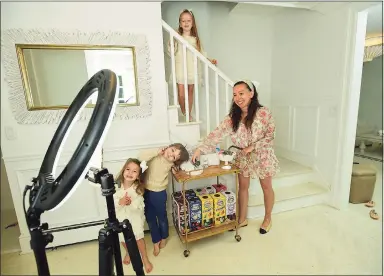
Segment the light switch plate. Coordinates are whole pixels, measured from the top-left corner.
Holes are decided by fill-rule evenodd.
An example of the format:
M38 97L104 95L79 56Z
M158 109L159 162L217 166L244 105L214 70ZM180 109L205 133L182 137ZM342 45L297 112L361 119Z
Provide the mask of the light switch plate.
M5 129L5 134L7 139L10 140L16 140L17 138L16 132L15 132L14 128L13 128L10 126L6 126Z

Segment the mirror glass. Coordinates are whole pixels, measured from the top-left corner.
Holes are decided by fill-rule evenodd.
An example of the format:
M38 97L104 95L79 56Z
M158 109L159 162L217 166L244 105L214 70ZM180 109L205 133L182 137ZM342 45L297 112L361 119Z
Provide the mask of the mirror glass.
M17 45L17 50L23 81L28 110L55 109L68 108L71 103L83 86L94 74L102 69L109 69L116 73L117 77L117 89L119 105L139 105L136 71L134 47L107 47L51 46ZM94 93L94 97L90 101L87 107L92 107L96 102L98 93Z

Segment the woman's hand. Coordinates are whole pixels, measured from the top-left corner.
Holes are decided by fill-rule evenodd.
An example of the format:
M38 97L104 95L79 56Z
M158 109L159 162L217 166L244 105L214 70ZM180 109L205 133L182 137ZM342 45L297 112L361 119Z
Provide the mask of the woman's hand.
M251 152L254 150L254 146L249 146L245 148L242 150L245 154L247 154Z
M210 59L210 61L212 64L217 65L217 60L215 59Z
M199 149L196 149L192 157L192 163L195 163L197 159L198 160L199 160L201 152Z

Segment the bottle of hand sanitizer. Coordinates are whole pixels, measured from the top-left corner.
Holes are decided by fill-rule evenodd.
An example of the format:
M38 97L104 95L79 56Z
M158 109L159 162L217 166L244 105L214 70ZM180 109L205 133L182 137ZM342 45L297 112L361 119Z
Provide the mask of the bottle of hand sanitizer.
M216 147L216 153L219 153L220 151L220 144L217 144Z

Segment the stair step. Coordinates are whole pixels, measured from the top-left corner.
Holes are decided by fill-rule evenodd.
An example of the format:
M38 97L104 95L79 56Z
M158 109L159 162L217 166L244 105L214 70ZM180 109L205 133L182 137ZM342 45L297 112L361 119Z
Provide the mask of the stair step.
M168 109L177 109L181 107L178 105L168 105Z
M298 163L285 158L281 157L278 156L280 171L275 177L276 178L291 176L297 175L300 174L309 173L313 172L313 168L305 166Z
M273 177L272 184L275 190L281 187L291 187L296 185L299 183L308 183L313 182L321 184L322 180L317 172L311 168L300 164L290 160L278 156L280 171L277 175ZM260 184L259 179L251 179L250 187L249 192L250 195L257 195L262 194L262 190Z
M275 197L275 202L279 202L293 199L303 197L321 194L329 192L329 190L323 185L313 182L305 182L307 183L302 183L294 185L274 187ZM259 192L258 194L250 196L248 206L250 207L264 205L263 194Z
M187 122L189 123L185 122L181 123L177 123L176 126L187 126L194 125L198 125L202 123L202 121L195 121L191 122Z

